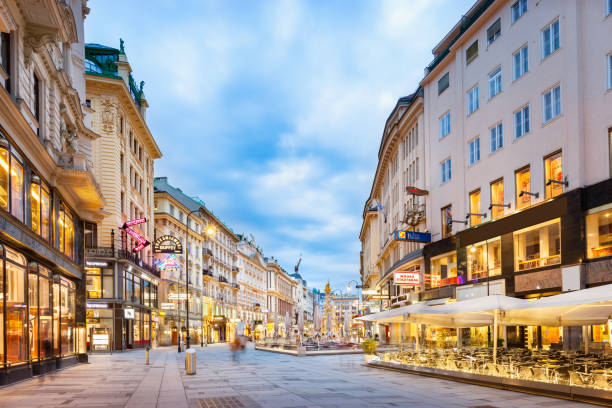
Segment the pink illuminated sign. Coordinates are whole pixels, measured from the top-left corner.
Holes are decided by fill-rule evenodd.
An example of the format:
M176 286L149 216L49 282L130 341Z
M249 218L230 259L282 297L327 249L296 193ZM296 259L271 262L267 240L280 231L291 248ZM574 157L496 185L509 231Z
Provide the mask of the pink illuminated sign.
M124 228L127 227L129 227L141 224L146 222L148 220L145 218L137 218L139 219L130 220L125 222L124 224Z

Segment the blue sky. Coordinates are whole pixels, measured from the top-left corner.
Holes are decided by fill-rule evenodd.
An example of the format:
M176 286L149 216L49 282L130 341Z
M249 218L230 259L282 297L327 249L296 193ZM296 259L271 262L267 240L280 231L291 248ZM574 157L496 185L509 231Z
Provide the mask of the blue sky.
M359 280L359 234L363 206L368 196L377 162L377 154L384 123L398 98L414 91L432 57L431 50L469 8L474 0L320 1L227 1L149 0L145 1L91 0L85 25L86 41L118 47L122 37L136 81L145 80L145 93L150 106L147 115L148 124L164 155L155 165L156 176L169 176L169 182L191 195L199 195L214 212L237 233L252 233L267 256L274 256L290 272L302 253L301 273L311 286L322 288L329 278L334 288L345 287L350 279Z

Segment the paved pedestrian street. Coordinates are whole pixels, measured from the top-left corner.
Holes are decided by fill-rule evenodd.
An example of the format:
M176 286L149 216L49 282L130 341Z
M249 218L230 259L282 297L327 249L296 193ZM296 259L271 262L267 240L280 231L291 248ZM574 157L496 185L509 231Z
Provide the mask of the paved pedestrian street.
M144 366L144 351L138 351L90 356L90 364L81 364L53 374L29 380L0 389L0 407L129 407L134 408L157 407L183 408L332 407L463 407L497 408L575 407L589 405L437 379L365 367L362 355L299 357L256 351L251 348L240 354L240 363L233 363L227 345L215 344L203 349L197 348L197 375L186 376L184 366L184 353L178 355L175 348L160 348L151 351L151 365Z

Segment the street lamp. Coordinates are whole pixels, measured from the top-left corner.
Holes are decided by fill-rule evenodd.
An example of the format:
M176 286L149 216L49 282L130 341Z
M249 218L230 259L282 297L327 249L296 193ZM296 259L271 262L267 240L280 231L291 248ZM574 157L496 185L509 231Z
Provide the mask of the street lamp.
M201 347L205 346L204 345L204 321L203 304L202 306L202 321L201 325L202 329L201 328L202 333L201 338ZM208 225L206 229L205 228L205 232L208 237L212 237L215 233L215 229L212 225ZM208 341L207 339L207 343L208 345Z

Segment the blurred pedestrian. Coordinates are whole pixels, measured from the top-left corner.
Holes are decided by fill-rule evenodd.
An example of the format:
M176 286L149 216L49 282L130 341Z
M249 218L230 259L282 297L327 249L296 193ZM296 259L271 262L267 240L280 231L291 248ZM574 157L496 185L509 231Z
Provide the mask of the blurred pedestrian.
M239 363L239 357L238 353L241 349L241 341L239 337L235 336L234 340L230 342L229 346L232 354L232 361L235 363Z

